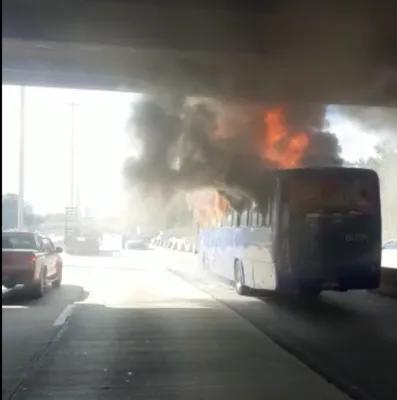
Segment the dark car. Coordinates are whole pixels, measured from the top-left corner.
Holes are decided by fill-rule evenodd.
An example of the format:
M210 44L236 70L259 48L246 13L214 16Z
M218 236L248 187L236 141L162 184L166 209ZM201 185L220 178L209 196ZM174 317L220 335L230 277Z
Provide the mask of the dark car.
M135 250L133 249L140 250L146 250L149 248L150 242L151 237L142 236L138 236L140 237L133 237L126 240L125 244L125 248L128 250Z
M100 251L100 244L98 236L78 236L76 237L70 237L67 242L67 248L69 253L79 255L98 255Z
M39 297L43 296L45 287L47 282L51 282L54 287L61 286L63 265L60 254L63 250L59 247L55 247L49 238L32 233L24 232L2 232L2 284L6 289L11 289L18 285L24 285L25 289L31 293L34 297Z

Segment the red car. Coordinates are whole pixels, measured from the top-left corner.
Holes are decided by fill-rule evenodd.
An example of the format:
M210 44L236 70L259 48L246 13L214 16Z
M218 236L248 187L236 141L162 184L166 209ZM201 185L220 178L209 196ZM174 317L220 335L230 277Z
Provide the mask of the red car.
M40 297L44 295L45 287L47 282L51 282L54 287L60 287L62 279L62 260L60 256L62 248L54 246L50 239L33 233L25 232L2 232L2 284L6 289L11 289L18 285L24 285L25 289L34 297Z

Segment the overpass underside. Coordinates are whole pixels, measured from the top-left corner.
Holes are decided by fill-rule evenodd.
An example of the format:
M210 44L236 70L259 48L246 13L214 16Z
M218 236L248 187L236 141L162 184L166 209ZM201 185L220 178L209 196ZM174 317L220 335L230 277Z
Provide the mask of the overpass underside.
M149 92L167 92L182 96L191 95L265 102L300 101L378 105L394 105L397 98L396 62L397 28L394 22L395 6L390 2L366 0L346 2L331 0L270 1L256 6L248 2L244 7L234 2L217 1L161 2L154 0L143 1L109 0L52 1L44 0L3 0L3 62L2 67L3 83Z

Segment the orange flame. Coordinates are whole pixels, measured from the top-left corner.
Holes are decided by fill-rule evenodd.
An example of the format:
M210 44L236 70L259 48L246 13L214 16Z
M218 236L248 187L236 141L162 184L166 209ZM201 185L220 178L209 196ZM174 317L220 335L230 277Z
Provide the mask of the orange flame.
M266 130L264 133L264 137L263 146L261 150L261 157L273 163L279 168L291 168L299 166L299 163L304 152L309 144L309 139L307 133L297 133L292 136L287 133L287 129L285 125L284 117L282 107L268 111L263 118L266 125Z
M260 150L260 155L263 160L269 161L274 164L277 168L291 168L298 167L302 156L309 144L309 137L305 132L293 133L288 132L284 117L284 110L280 107L266 112L263 118L265 125L262 138L262 144ZM195 220L201 227L205 227L217 225L225 213L231 210L230 203L214 189L202 189L189 194L187 197L188 204L193 212ZM225 139L232 135L232 126L227 124L222 119L218 124L214 132L215 139ZM243 122L242 118L239 122Z
M195 220L199 225L200 227L213 226L220 222L221 218L230 208L229 202L214 189L202 189L189 194L188 193L187 200L189 205L193 213Z

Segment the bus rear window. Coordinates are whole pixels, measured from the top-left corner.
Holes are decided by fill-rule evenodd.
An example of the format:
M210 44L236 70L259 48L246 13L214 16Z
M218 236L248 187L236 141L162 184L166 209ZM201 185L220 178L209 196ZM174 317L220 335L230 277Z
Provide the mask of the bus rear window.
M377 185L374 185L373 179L368 179L368 175L348 174L339 173L333 176L329 173L323 173L319 172L315 174L303 176L297 176L292 180L288 182L287 199L290 207L295 211L316 213L321 212L349 212L370 213L377 209L377 198L376 193Z

